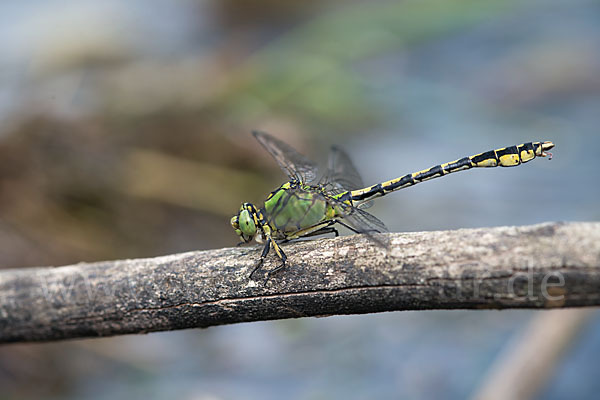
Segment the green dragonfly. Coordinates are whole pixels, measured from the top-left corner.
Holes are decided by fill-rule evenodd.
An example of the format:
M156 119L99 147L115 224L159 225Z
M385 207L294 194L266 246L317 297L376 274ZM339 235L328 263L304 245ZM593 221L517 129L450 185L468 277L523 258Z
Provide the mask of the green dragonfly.
M372 199L421 182L458 171L479 167L516 166L538 157L553 156L547 151L555 147L551 141L531 142L489 151L442 164L381 183L365 187L359 174L347 154L338 147L331 147L328 170L321 179L317 181L318 170L315 164L285 143L264 132L254 131L253 135L272 156L290 179L270 193L260 208L251 203L243 203L238 214L231 218L231 225L245 244L254 239L259 243L264 243L263 251L256 265L250 274L250 278L260 268L272 248L281 262L279 266L269 271L269 275L285 267L287 258L279 243L297 239L331 233L339 235L335 225L339 224L356 233L379 233L388 231L382 221L363 210L370 205Z

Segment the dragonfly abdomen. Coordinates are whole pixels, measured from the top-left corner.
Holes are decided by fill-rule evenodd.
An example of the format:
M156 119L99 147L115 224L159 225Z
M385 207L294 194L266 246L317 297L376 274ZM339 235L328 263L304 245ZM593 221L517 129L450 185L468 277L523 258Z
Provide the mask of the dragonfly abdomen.
M554 147L554 143L546 141L547 142L530 142L518 145L492 150L435 166L428 169L410 174L365 188L349 192L352 201L362 202L421 182L455 172L472 168L490 167L494 167L498 166L507 167L517 166L527 162L539 156L544 157L551 154L545 152Z

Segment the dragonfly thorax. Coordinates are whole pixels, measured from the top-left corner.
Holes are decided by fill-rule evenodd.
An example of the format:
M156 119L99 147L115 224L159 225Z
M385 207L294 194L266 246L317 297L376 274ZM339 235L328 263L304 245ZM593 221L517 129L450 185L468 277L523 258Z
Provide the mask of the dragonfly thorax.
M295 235L296 232L301 231L319 224L328 218L328 211L332 209L329 198L320 187L307 185L297 181L292 180L283 184L269 195L264 204L264 214L274 234L285 238Z

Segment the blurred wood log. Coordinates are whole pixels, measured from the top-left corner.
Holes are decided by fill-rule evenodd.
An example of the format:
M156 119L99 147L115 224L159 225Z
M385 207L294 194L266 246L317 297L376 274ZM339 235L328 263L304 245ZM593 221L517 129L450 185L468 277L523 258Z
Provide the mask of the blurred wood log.
M377 237L385 246L378 245L364 235L306 241L283 245L288 257L288 266L267 279L266 274L256 273L253 281L247 277L261 253L257 246L192 252L147 259L121 260L63 266L0 271L0 342L39 341L181 329L253 321L315 316L368 313L398 310L540 308L600 306L600 223L547 223L533 226L467 229L448 231L382 234ZM278 265L276 257L270 254L264 266L265 271Z
M479 388L473 397L474 400L494 400L517 399L524 400L538 398L540 391L549 380L562 360L562 356L571 345L575 342L580 330L593 315L595 310L588 308L579 309L556 309L536 314L524 331L517 335L509 345L503 350Z

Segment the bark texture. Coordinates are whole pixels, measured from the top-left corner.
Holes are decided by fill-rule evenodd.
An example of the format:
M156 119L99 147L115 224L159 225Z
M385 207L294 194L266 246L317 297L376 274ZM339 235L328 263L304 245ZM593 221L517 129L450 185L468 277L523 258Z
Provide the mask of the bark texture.
M258 246L191 252L154 258L84 263L69 266L33 268L0 271L0 342L38 341L180 329L252 321L315 316L368 313L398 310L505 308L546 308L600 305L600 223L546 223L538 225L376 235L379 244L363 235L299 242L282 246L288 257L288 267L266 279L266 274L258 272L251 281L247 276L261 254ZM270 254L263 267L266 271L278 265L276 255Z

